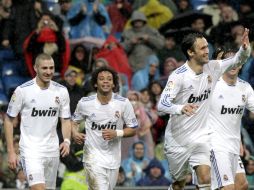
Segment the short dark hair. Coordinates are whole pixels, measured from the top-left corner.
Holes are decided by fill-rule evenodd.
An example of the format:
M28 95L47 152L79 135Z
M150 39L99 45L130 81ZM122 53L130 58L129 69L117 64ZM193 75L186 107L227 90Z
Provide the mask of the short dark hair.
M92 73L91 84L93 88L97 91L97 87L95 87L95 84L97 84L97 80L99 73L106 71L111 73L113 77L113 81L114 85L113 92L118 92L119 90L119 80L117 72L111 68L106 66L102 66L104 67L101 67L97 69Z
M195 33L191 33L185 36L183 39L181 46L182 51L188 60L189 58L189 56L187 51L190 49L193 50L193 46L197 38L204 38L204 35L202 33L196 32Z

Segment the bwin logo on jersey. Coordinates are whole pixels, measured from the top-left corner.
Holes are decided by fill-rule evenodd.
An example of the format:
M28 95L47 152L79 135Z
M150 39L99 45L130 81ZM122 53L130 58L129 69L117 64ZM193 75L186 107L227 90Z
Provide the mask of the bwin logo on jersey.
M197 97L195 97L192 93L190 96L188 100L188 103L193 103L200 102L204 100L208 99L209 95L210 95L211 91L210 89L206 90L205 89L204 93Z
M34 107L32 110L31 116L34 117L38 116L41 117L52 117L56 116L57 112L57 108L53 108L51 107L47 110L48 109L44 110L38 110Z
M242 114L244 110L245 109L241 106L237 106L237 108L228 108L223 105L222 104L221 113L222 114Z
M105 124L97 124L94 122L92 122L92 126L91 129L94 130L99 129L97 130L108 129L116 130L116 123L109 122Z

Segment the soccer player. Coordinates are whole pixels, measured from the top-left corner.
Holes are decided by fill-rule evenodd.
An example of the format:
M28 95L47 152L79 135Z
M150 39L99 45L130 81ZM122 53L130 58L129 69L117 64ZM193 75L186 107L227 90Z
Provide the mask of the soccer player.
M117 73L111 69L106 67L101 67L94 71L92 74L91 82L97 93L88 97L85 97L80 100L73 116L74 126L72 127L77 127L82 120L85 120L86 134L84 148L84 165L87 175L87 180L89 189L104 190L113 190L116 184L121 158L121 137L127 137L134 136L138 125L136 117L132 106L128 99L121 96L115 93L119 87ZM74 133L73 135L75 140L77 135ZM124 124L127 127L123 128Z
M219 77L227 70L244 63L250 54L250 48L248 35L249 30L245 29L242 39L242 46L233 58L222 60L215 60L209 61L208 53L209 53L207 40L200 34L195 32L184 37L182 44L182 50L187 58L187 60L185 64L177 69L170 75L166 86L164 89L158 104L158 110L166 113L171 114L165 133L165 143L164 145L165 153L170 164L170 172L172 176L173 182L169 189L182 190L185 185L185 177L189 170L189 165L195 170L200 190L210 190L211 187L210 164L209 128L206 125L207 117L211 94Z
M211 161L212 165L211 169L212 183L212 189L237 190L248 190L248 185L243 164L239 155L240 151L241 137L240 133L241 121L245 108L249 109L252 112L254 112L254 92L251 86L246 82L238 78L238 73L242 66L236 66L223 74L223 75L217 83L214 90L209 111L209 116L207 121L208 127L212 129L211 140L212 149L211 152ZM222 59L231 57L236 53L232 50L226 50L222 55Z
M4 124L8 155L8 164L10 169L15 169L18 164L18 158L14 150L13 141L13 125L14 119L20 112L21 120L20 126L21 134L19 146L20 146L20 163L25 173L31 190L55 189L58 165L59 167L59 151L62 156L66 156L69 152L71 128L70 118L69 95L67 89L61 85L51 80L53 76L55 67L52 57L46 54L40 54L36 59L34 67L36 74L35 78L17 87L10 100ZM59 142L56 130L57 121L59 116L61 119L62 129L64 140L59 146Z

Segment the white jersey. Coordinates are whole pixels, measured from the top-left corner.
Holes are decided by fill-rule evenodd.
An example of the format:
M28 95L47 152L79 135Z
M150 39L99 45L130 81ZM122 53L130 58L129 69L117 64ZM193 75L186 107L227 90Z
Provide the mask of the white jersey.
M21 135L19 146L20 146L20 152L22 156L34 158L45 157L59 157L59 142L56 130L57 123L58 121L58 117L66 118L70 118L69 95L67 89L63 86L51 80L49 87L46 89L41 89L37 84L35 79L33 79L17 87L11 99L8 107L7 114L11 117L16 117L20 113L21 117L21 121L20 125Z
M171 114L166 130L165 135L165 142L174 146L183 146L196 142L203 141L200 137L204 135L209 133L208 127L206 125L210 100L211 95L217 81L222 74L224 72L234 66L243 64L250 54L250 49L244 51L241 47L234 57L223 60L213 60L208 62L203 68L203 73L197 75L188 65L187 63L177 69L170 75L165 88L162 93L160 100L158 104L158 110L165 113ZM181 113L181 111L184 105L189 104L187 103L192 103L198 106L195 114L191 116L187 116Z
M238 155L240 151L240 133L241 119L245 109L245 107L254 113L254 92L251 86L246 82L238 78L235 85L229 85L221 78L217 83L212 97L209 112L209 116L207 121L207 125L211 128L213 132L211 137L212 147L213 150L233 153Z
M97 94L87 97L82 98L79 102L73 116L73 121L78 122L85 120L86 134L86 138L84 146L84 162L97 165L102 167L111 169L115 169L119 168L120 164L121 156L121 138L117 137L112 140L108 141L103 139L102 134L102 129L122 130L124 124L128 127L134 128L138 126L137 120L135 116L133 108L128 99L122 97L118 95L113 93L112 97L108 104L102 105L97 98Z

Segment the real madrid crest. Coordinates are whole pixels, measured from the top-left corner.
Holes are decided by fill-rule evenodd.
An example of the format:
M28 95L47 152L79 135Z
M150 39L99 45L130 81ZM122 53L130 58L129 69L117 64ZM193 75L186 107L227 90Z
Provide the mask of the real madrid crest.
M212 78L209 74L207 77L208 83L211 83L212 82Z
M245 102L246 102L246 96L244 95L242 95L242 101Z
M55 97L55 102L58 104L60 104L60 100L58 96Z
M118 111L115 112L115 117L119 119L120 117L120 112Z

